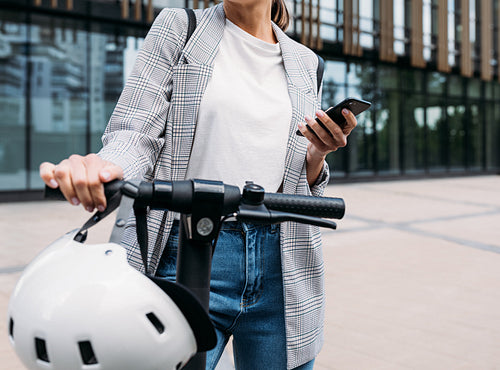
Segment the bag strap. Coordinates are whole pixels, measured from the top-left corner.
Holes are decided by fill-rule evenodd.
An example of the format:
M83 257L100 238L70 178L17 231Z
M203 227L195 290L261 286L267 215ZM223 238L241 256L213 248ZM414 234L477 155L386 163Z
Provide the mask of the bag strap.
M188 18L188 26L186 38L184 45L185 46L189 40L197 26L197 21L196 16L193 9L189 8L185 8L186 13ZM160 248L161 239L166 227L167 212L165 211L163 214L159 230L156 237L155 244L155 249ZM144 252L144 247L141 247L141 252L143 259L143 263L147 272L147 260L144 256L148 254ZM144 232L140 232L142 238L143 238L142 242L144 245ZM146 235L146 241L147 239L147 233ZM141 242L139 239L139 245Z
M317 54L318 59L317 76L317 90L319 94L319 92L324 72L324 61L322 57L318 55Z
M184 46L185 46L196 28L197 24L197 20L194 12L193 9L189 8L185 8L188 18L188 26L187 35Z

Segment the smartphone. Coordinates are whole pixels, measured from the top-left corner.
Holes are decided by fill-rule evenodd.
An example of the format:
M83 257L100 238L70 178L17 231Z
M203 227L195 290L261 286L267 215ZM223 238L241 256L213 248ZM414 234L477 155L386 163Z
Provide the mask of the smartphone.
M334 122L343 129L347 121L341 113L343 108L347 108L356 116L366 110L371 106L370 102L355 98L349 97L344 100L333 107L328 108L325 112ZM328 132L328 130L322 122L317 117L316 120L320 126ZM306 123L306 126L310 131L314 133L314 132ZM301 132L297 130L296 134L302 136L303 136Z

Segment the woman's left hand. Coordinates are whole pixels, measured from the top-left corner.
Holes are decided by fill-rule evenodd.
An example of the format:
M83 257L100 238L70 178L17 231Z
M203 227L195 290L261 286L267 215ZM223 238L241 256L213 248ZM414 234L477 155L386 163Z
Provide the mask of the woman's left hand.
M306 122L313 131L312 133L304 124L299 124L299 129L301 132L309 141L307 154L309 159L316 158L320 158L324 159L328 153L335 151L339 148L347 146L347 138L357 124L357 120L352 112L345 108L342 110L342 114L346 119L346 123L342 128L333 121L324 111L320 110L316 113L316 115L326 128L326 130L314 119L309 116L305 117Z

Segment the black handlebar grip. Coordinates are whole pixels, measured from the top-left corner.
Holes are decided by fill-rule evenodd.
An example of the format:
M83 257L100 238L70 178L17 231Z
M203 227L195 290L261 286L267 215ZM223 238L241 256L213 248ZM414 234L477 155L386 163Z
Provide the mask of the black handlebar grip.
M66 200L59 187L55 189L51 188L46 185L44 190L44 194L43 198L47 200Z
M112 181L104 184L104 190L106 198L108 200L111 196L120 191L125 181L117 180ZM45 186L44 193L44 199L49 200L62 200L62 201L66 200L59 187L55 189Z
M314 197L312 196L294 195L278 193L265 193L264 202L265 206L270 209L284 212L295 213L318 217L340 219L345 215L345 204L343 198Z

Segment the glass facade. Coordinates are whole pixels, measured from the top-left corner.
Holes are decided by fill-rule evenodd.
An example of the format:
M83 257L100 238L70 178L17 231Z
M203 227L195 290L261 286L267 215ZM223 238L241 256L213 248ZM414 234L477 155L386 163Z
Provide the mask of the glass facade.
M38 173L39 164L44 161L58 162L74 153L81 154L98 151L101 145L100 137L123 87L124 80L140 44L141 38L119 36L115 33L104 33L89 23L41 15L31 15L2 11L0 15L0 191L43 189Z
M326 61L323 92L323 107L327 108L347 96L359 97L374 103L371 108L358 116L358 125L349 138L347 147L329 155L328 159L334 177L386 176L422 174L471 173L498 170L500 166L500 109L498 105L500 89L498 82L489 82L436 72L368 62L347 63L343 59Z
M317 11L318 0L312 0L310 7L297 0L285 0L293 16L289 34L299 41L303 19L300 12L305 9L320 21L319 31L323 45L317 52L326 60L323 82L323 105L325 109L350 95L373 102L372 108L358 116L358 127L350 134L348 146L328 156L334 178L354 179L396 176L465 173L498 172L500 168L500 88L497 70L492 81L478 79L480 64L480 1L448 0L443 17L439 19L439 2L435 0L422 0L422 56L427 65L421 68L411 67L413 0L394 0L391 7L393 27L390 44L396 59L395 63L378 57L383 20L380 0L352 0L355 5L349 11L357 16L359 38L362 54L346 55L342 47L347 35L345 29L346 3L342 0L322 1ZM0 9L0 193L42 190L37 168L42 161L58 162L74 153L83 154L99 151L101 135L119 96L148 26L145 20L120 20L120 2L103 1L91 2L96 6L112 6L117 15L109 16L110 22L85 12L76 0L77 15L69 17L60 12L38 11L33 7L17 5ZM464 38L472 43L473 77L464 77L461 69L463 37L462 13L467 9L470 14L468 21L470 31ZM446 58L451 69L448 73L437 72L436 64L440 19L447 19L448 38ZM497 68L498 50L498 1L494 1L492 65ZM156 8L167 6L194 6L195 1L159 0L153 2Z

